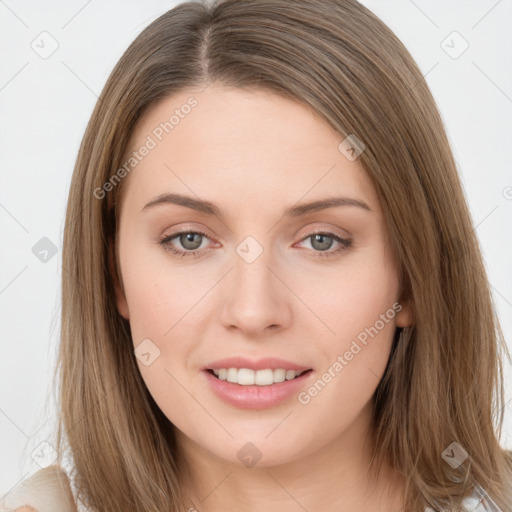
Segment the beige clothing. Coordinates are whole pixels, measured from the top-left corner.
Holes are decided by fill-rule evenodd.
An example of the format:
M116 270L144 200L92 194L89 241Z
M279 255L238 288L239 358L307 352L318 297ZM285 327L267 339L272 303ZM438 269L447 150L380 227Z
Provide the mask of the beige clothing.
M0 500L0 512L14 512L18 509L24 506L30 506L38 512L76 512L76 507L69 480L66 474L60 467L55 465L38 471L34 474L21 482Z
M45 469L40 470L20 483L0 501L0 512L14 512L21 507L28 506L39 512L78 512L67 474L58 466L52 466ZM481 498L486 494L475 490L474 496L464 501L464 510L475 512L503 512L491 505ZM424 512L434 512L428 506ZM80 509L85 510L82 505Z

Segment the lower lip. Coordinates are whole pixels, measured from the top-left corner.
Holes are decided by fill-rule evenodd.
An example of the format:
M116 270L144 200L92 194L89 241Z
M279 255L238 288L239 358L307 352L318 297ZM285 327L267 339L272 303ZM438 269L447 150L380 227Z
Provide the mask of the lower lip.
M246 409L264 409L274 407L278 405L299 391L304 387L306 382L313 373L312 369L293 379L265 386L251 385L244 386L219 379L205 369L202 373L204 373L212 389L222 400L236 407Z

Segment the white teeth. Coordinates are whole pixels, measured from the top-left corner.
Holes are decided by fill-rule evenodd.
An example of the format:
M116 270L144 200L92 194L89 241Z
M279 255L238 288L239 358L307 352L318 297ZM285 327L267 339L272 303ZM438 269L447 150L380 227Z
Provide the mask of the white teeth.
M240 385L253 385L266 386L282 382L286 380L291 380L303 373L294 370L278 369L273 370L271 369L255 370L244 368L225 368L221 369L216 369L212 372L221 380L226 380L232 383L236 383Z
M271 369L266 369L264 370L259 370L255 372L254 371L252 372L256 375L255 376L254 380L256 385L264 386L273 384L274 383L273 378L273 370ZM248 370L251 371L253 370Z
M242 385L254 385L255 383L255 372L252 370L243 368L238 370L238 375L237 382ZM256 384L260 384L260 382L256 382Z
M235 368L231 368L227 369L227 381L233 383L237 383L238 381L238 370Z
M290 380L296 377L296 372L292 370L287 370L286 373L285 378L286 376L286 380Z
M285 379L286 374L286 370L282 369L276 369L274 370L274 374L273 376L274 382L283 382Z

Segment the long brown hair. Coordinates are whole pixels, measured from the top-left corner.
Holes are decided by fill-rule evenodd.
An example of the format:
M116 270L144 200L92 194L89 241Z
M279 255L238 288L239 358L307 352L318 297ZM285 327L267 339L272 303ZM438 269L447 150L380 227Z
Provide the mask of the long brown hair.
M57 370L61 413L57 437L59 454L72 456L74 481L81 502L101 512L179 511L187 507L181 493L173 426L154 402L141 377L134 357L129 324L117 311L113 283L117 204L126 179L119 179L130 135L148 107L154 102L187 87L217 82L235 87L265 89L311 106L344 138L353 133L366 146L359 158L378 192L400 267L403 299L413 302L414 326L394 345L385 373L375 394L374 421L376 440L374 463L378 466L386 459L406 477L407 510L423 512L425 506L455 508L477 483L499 507L510 511L512 471L511 455L499 446L504 405L501 354L507 351L492 302L482 257L443 124L424 77L403 44L381 20L355 0L250 0L223 0L215 2L185 2L165 13L146 28L127 49L108 78L83 137L73 174L66 215L63 252L61 345ZM453 448L469 453L464 463L456 469L447 463L442 453Z

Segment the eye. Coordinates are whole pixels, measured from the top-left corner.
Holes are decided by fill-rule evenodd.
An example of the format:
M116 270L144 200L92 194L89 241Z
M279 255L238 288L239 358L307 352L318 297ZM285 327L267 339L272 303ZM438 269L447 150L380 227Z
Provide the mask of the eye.
M204 251L199 251L203 241L210 238L206 234L200 231L188 230L190 231L180 230L165 236L158 241L161 246L166 250L182 258L191 256L196 257L201 256ZM330 232L316 232L305 237L301 241L311 240L311 247L314 253L314 257L330 257L343 251L347 251L351 246L353 240L344 238ZM338 246L335 250L330 250L336 242ZM177 248L174 243L178 243L183 249Z
M316 232L302 239L302 241L311 240L310 244L314 252L314 257L330 257L343 251L347 251L351 247L352 241L351 239L344 238L329 232ZM334 243L339 243L338 247L334 250L330 250Z
M201 255L204 251L196 251L201 245L203 238L208 238L205 233L198 231L188 231L180 230L165 236L158 241L163 246L165 250L170 252L180 257L180 258L189 256L196 257ZM172 242L175 238L184 250L175 247Z

